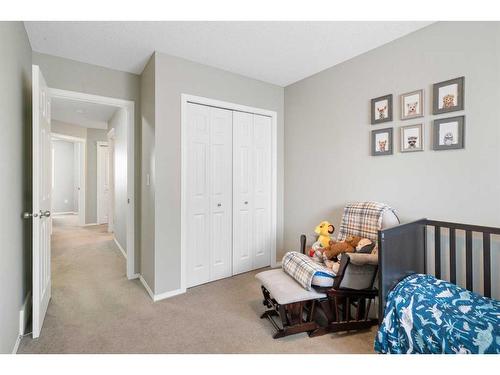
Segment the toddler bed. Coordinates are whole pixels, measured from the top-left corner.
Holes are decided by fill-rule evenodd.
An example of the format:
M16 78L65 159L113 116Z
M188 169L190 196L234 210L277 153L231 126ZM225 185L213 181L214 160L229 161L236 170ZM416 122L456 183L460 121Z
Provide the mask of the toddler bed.
M500 234L500 228L484 227L422 219L418 221L379 231L379 265L380 269L379 288L380 308L378 333L375 340L375 351L382 353L500 353L500 302L489 298L491 294L491 235ZM482 233L482 246L483 283L484 297L473 292L473 232ZM456 285L457 275L457 256L456 235L457 231L465 231L465 251L466 289ZM442 262L442 235L445 231L449 232L449 258L450 282L441 280ZM429 227L434 227L434 244L435 276L425 274L427 261L427 231Z

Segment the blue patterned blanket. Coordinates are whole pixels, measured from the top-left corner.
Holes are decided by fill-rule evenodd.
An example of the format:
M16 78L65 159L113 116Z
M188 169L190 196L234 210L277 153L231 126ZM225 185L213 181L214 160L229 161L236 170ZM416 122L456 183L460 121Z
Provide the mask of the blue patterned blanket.
M380 353L500 353L500 301L493 300L479 295L429 275L414 274L400 281L393 290L389 293L383 320L375 340L375 350Z

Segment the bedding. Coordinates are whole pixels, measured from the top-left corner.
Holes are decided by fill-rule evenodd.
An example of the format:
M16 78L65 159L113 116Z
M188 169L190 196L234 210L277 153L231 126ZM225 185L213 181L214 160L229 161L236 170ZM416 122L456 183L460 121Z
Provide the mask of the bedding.
M296 252L287 252L282 259L282 267L285 273L286 273L296 280L299 284L307 290L311 290L313 285L316 286L332 286L335 273L331 270L314 261L309 257L307 255Z
M490 299L429 275L414 274L400 281L389 294L385 308L383 321L379 328L375 341L375 351L382 353L496 353L500 353L500 301Z

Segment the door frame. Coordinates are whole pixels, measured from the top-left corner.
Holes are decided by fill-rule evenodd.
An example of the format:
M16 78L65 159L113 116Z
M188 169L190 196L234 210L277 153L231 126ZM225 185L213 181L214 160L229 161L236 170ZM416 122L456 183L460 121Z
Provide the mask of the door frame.
M108 162L109 160L109 145L107 141L97 141L96 144L97 148L96 157L97 161L96 178L96 203L97 223L98 225L107 223L100 218L100 212L102 208L100 202L102 198L100 195L101 191L100 190L100 186L102 182L103 177L100 168L100 163L103 163L102 155L99 148L103 146L108 147ZM108 208L105 208L108 215L108 224L109 222L109 205ZM108 167L108 173L110 173L109 170L109 164ZM108 200L110 198L108 192Z
M91 103L108 105L122 108L126 114L127 136L127 197L128 201L127 218L127 233L126 246L127 258L126 273L128 279L134 279L140 276L135 271L135 172L135 105L134 101L90 94L54 88L50 88L49 93L52 98L68 99Z
M80 157L79 172L80 188L78 198L78 219L80 227L85 225L86 205L86 139L62 134L54 132L51 132L52 139L56 139L63 140L70 142L74 144L78 144L80 148L80 152L79 159ZM54 172L52 169L52 175Z
M187 188L187 173L186 169L187 155L187 113L188 103L198 104L235 111L246 112L259 115L267 116L271 118L272 135L271 146L271 244L270 265L274 268L277 264L276 260L277 228L277 126L277 112L273 111L214 99L182 93L181 96L181 269L181 283L179 293L184 293L187 288L187 237L188 233L187 222Z
M115 152L115 128L111 128L107 135L108 142L109 160L109 180L110 189L109 193L108 212L108 232L113 234L114 230L114 214L115 208L114 204L115 200L115 164L114 160Z

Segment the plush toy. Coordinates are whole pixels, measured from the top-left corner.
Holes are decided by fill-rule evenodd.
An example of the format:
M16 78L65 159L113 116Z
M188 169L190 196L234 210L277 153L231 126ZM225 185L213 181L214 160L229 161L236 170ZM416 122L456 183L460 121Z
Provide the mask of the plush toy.
M316 242L312 245L309 251L309 256L314 260L319 262L323 262L323 254L325 250L329 248L331 242L334 241L329 237L335 230L334 226L327 221L322 221L315 229L315 233L318 234L318 238Z
M329 244L329 248L323 252L323 256L324 260L333 260L337 259L338 255L342 253L354 252L358 243L363 239L358 236L349 236L343 241L337 242L333 242L333 241Z

